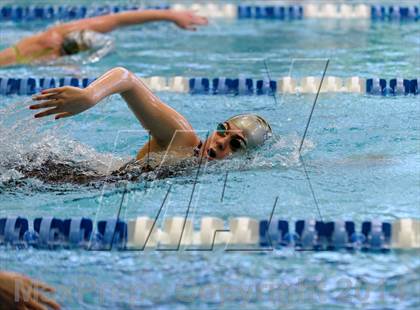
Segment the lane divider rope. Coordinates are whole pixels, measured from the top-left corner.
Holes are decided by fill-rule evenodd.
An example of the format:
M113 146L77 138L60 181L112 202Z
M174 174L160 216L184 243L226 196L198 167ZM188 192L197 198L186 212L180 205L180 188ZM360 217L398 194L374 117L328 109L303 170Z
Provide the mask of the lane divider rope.
M13 21L17 22L21 21L44 20L66 20L77 19L114 13L131 10L146 9L166 9L171 8L177 10L193 10L202 15L213 18L248 19L264 19L293 20L305 18L340 19L371 19L377 21L418 21L420 18L420 6L412 5L392 5L348 4L337 4L333 3L298 5L269 5L271 4L239 5L228 3L222 4L215 2L216 3L193 4L187 5L182 3L170 5L165 4L158 6L138 6L126 5L122 6L114 5L93 6L75 5L50 5L42 6L34 5L26 6L12 5L0 7L0 21Z
M151 77L141 77L142 81L153 91L163 91L198 94L224 95L228 94L239 95L257 95L283 93L295 94L316 93L318 89L321 79L320 77L310 76L297 79L290 77L283 77L272 81L267 78L257 79L242 77L235 78L219 77L215 78L195 77L165 77L153 76ZM396 78L392 79L352 77L345 78L326 76L321 89L321 93L356 93L378 95L418 95L419 91L420 78L410 79ZM65 86L86 87L96 78L86 78L64 77L60 78L48 77L37 78L33 77L24 78L0 77L0 95L32 95L44 89Z
M420 219L398 219L392 223L375 220L361 223L360 228L352 221L333 221L327 222L312 220L299 220L294 223L279 219L259 220L247 217L232 218L226 227L224 220L216 217L202 217L198 231L194 227L192 220L181 217L166 218L160 228L150 217L139 217L128 222L112 219L95 222L88 218L71 218L63 220L55 217L36 218L31 228L28 219L21 217L0 218L0 245L15 248L23 248L30 247L46 249L73 248L83 248L91 250L109 250L111 241L114 249L131 250L150 248L165 249L180 245L189 250L213 250L214 246L223 246L227 249L235 250L266 250L287 247L302 250L320 251L325 250L354 250L387 251L391 249L420 249Z

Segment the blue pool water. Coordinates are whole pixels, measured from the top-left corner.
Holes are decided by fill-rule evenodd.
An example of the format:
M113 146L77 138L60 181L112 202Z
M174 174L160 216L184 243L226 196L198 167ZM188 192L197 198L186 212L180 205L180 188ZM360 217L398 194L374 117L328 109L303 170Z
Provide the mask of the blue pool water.
M210 253L176 252L109 252L20 250L14 251L1 249L0 255L1 268L22 272L51 284L57 288L56 299L68 309L118 308L189 309L257 309L278 307L296 309L325 308L414 309L420 307L419 292L420 259L417 252L394 252L386 254L348 253L300 253L285 249L267 253L227 253L220 249ZM123 66L142 76L237 76L266 77L263 59L267 60L272 77L321 75L327 57L331 63L327 75L373 77L419 77L420 30L417 23L371 23L367 21L307 20L290 22L248 21L212 21L209 27L194 33L186 33L167 25L151 25L115 31L117 51L99 62L85 66L0 68L0 76L97 76L114 66ZM404 217L419 218L420 177L419 168L420 114L419 99L415 97L381 97L350 94L321 94L313 118L304 147L304 157L323 218L327 220L350 219L358 223L368 219L391 220ZM36 179L10 186L19 178L16 165L36 165L26 161L24 154L35 151L41 158L57 154L62 161L73 159L100 169L117 166L135 156L136 152L147 140L147 136L119 96L113 96L86 113L66 120L34 120L28 106L30 97L1 97L0 104L0 217L18 215L33 219L40 216L107 218L116 216L121 198L121 189L116 185L93 187L45 184ZM188 94L160 93L161 98L186 116L202 137L219 122L235 114L252 111L267 117L276 135L265 148L246 156L208 165L200 176L193 202L193 217L196 226L203 216L268 218L275 199L279 198L274 216L291 220L318 217L297 151L315 95L295 95L279 96L276 103L270 96L192 96ZM182 215L186 210L193 185L195 174L157 181L152 184L130 183L121 218L130 219L143 215L154 217L170 184L172 190L164 210L166 216ZM2 23L0 49L12 44L16 39L45 28L43 23L24 24ZM223 203L220 201L226 170L229 174Z

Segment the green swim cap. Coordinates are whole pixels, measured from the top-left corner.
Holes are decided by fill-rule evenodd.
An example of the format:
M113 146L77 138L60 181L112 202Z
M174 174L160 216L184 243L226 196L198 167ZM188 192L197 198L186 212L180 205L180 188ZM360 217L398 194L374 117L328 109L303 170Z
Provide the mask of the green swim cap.
M246 140L248 148L251 148L262 145L266 140L272 136L272 130L269 124L265 119L260 116L253 114L242 114L240 115L234 116L228 119L226 122L233 124L242 130Z

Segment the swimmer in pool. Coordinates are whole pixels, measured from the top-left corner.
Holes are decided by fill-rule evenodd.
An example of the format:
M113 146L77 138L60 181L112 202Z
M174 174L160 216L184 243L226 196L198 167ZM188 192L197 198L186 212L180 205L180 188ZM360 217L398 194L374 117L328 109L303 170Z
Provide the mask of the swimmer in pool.
M93 107L105 98L113 94L120 94L143 127L150 132L151 138L138 152L136 160L141 161L150 153L168 154L178 158L203 158L208 160L223 159L235 153L239 153L262 145L272 134L270 125L262 117L252 114L246 114L234 116L219 124L214 132L210 134L205 141L201 141L189 122L178 112L163 102L138 78L125 68L117 67L107 72L84 89L68 86L48 89L33 97L33 101L40 101L40 103L30 105L30 109L43 110L35 114L35 118L45 117L51 115L55 115L55 120L76 115Z
M198 26L207 24L207 19L187 11L159 10L139 10L101 16L78 20L73 22L56 25L43 32L23 39L14 45L0 52L0 66L30 64L30 63L55 60L62 56L74 55L80 52L88 51L92 53L91 57L93 61L97 60L111 50L113 46L112 40L103 34L120 27L139 24L156 21L167 21L172 22L182 29L193 30Z

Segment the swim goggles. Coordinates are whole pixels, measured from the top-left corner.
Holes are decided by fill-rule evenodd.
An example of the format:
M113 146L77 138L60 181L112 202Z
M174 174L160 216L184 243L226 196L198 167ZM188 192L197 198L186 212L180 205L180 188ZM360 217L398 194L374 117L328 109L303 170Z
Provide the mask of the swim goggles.
M242 151L246 150L247 146L247 144L244 138L234 133L229 142L229 144L233 152ZM230 128L228 123L220 123L217 125L216 132L220 137L226 137L227 133L232 130Z

